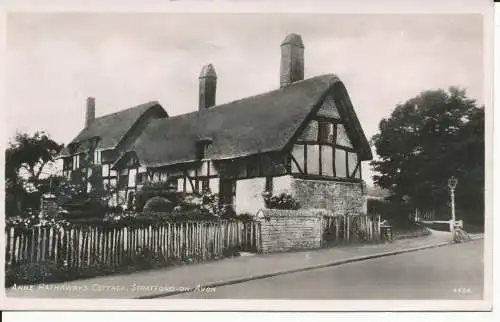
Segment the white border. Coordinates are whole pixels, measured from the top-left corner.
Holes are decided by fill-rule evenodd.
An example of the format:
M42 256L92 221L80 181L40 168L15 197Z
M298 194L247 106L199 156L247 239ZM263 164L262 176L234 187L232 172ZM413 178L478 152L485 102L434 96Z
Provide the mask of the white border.
M493 231L492 222L493 207L492 158L493 129L492 106L492 29L493 23L492 0L436 0L432 1L416 0L397 1L391 0L364 1L360 0L314 1L265 1L261 0L249 1L200 1L190 0L170 2L145 0L147 1L117 0L99 1L95 0L69 1L18 1L3 1L4 10L0 16L0 42L5 45L5 11L35 11L39 12L62 11L162 12L249 12L262 13L266 12L285 13L354 13L480 13L484 15L485 29L484 54L486 122L486 150L487 162L486 185L487 197L486 208L485 277L485 301L333 301L243 300L167 300L108 300L30 299L7 298L2 287L2 308L12 310L83 310L167 310L190 311L194 309L205 311L224 310L265 311L382 311L459 310L463 311L476 310L490 310L492 301L491 265L493 260L492 235ZM4 267L2 262L0 269L0 280L3 286L4 274ZM4 69L3 60L0 66L0 76ZM0 253L3 262L4 252L2 246ZM0 157L0 163L3 167L3 152ZM0 199L4 198L3 192L0 188ZM3 170L0 177L3 182Z

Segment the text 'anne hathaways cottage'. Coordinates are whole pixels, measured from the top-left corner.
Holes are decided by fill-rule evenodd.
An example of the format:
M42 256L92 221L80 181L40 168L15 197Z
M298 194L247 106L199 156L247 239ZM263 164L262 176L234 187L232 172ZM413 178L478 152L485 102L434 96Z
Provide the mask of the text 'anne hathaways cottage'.
M304 79L304 47L300 35L289 34L281 44L280 88L272 91L216 106L217 75L212 65L203 66L199 79L199 111L170 117L158 102L151 102L115 113L95 118L95 103L93 98L88 98L85 127L62 153L64 174L72 179L85 181L93 175L99 175L104 183L116 188L112 202L126 205L146 181L163 181L178 191L193 192L209 189L220 196L221 203L233 205L237 213L254 213L265 205L261 193L268 191L277 194L284 192L292 194L303 207L332 209L336 215L363 211L361 161L372 160L371 151L345 87L336 75L330 74Z

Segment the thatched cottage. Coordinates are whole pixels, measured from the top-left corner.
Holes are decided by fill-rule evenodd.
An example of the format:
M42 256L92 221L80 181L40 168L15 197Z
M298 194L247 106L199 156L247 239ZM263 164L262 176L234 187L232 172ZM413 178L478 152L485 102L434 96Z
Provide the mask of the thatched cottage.
M222 204L232 204L238 213L254 213L265 205L261 194L266 191L276 194L283 192L291 193L304 207L328 208L339 214L361 212L363 208L361 161L372 160L372 153L344 84L335 74L327 74L304 79L304 46L300 35L289 34L281 44L280 87L271 91L220 105L216 104L217 75L212 65L203 66L199 79L199 107L196 112L170 117L158 102L152 102L96 118L94 99L87 100L86 122L85 127L61 154L64 164L64 174L78 180L86 180L98 165L103 182L112 185L116 190L114 202L121 204L131 200L136 192L147 180L165 182L176 191L199 192L206 188L218 194ZM89 161L82 165L82 159Z

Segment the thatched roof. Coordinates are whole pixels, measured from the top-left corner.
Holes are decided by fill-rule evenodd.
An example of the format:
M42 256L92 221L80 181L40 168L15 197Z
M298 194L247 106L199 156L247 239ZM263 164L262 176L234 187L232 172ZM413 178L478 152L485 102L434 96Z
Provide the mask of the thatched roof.
M188 162L197 160L197 141L210 137L211 143L208 147L206 158L215 160L236 158L265 152L280 151L285 148L308 118L317 109L328 92L337 84L343 85L335 75L323 75L296 82L286 87L276 90L198 111L169 118L152 120L128 150L134 151L142 165L150 167L155 167ZM360 149L362 160L372 159L370 148L349 100L347 111L340 111L351 124L352 134Z
M68 147L73 143L79 143L87 140L91 138L99 138L98 148L105 150L106 149L114 149L131 129L146 112L152 109L158 109L159 113L164 115L166 118L167 114L157 101L149 102L110 114L99 117L94 120L77 135L60 154L60 156L65 156L69 155ZM76 152L79 152L78 147Z

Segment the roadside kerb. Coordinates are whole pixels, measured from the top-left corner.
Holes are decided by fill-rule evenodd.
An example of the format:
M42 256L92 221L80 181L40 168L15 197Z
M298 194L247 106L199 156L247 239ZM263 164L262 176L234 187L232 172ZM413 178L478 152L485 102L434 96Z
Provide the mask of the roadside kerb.
M216 282L197 285L192 287L191 290L183 291L178 290L156 294L147 295L138 297L135 299L151 299L172 296L184 293L188 293L199 288L213 288L236 284L259 279L263 279L275 276L289 274L323 268L336 266L356 262L384 257L428 249L451 245L456 245L456 243L449 241L429 245L392 251L372 254L334 261L327 263L292 269L246 277ZM471 238L474 240L483 239L483 236L475 236Z

